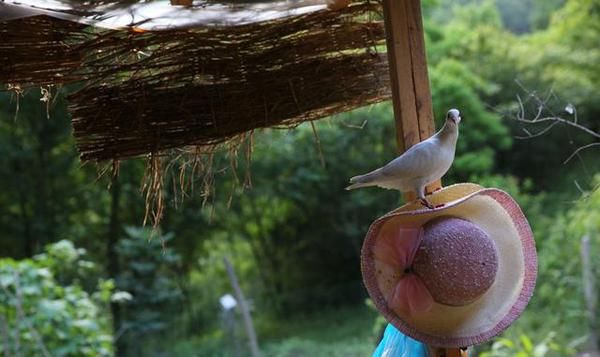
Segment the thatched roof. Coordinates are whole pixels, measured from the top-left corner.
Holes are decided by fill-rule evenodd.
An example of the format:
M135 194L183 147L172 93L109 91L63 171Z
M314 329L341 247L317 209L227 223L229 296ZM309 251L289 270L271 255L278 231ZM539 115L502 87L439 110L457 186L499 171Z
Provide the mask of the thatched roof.
M195 3L191 0L151 1L140 0L87 2L72 0L1 0L0 5L0 21L5 21L40 15L86 24L109 29L123 29L134 27L138 30L158 31L156 30L191 28L203 26L236 26L278 19L305 14L329 8L339 8L347 6L348 0L285 0L262 2L232 2L226 3L199 1ZM188 3L190 6L173 6Z
M178 9L198 18L165 27L164 18L141 19L135 23L131 19L105 26L111 18L99 8L58 9L58 5L68 3L46 0L3 1L0 6L11 6L11 12L2 12L10 21L0 22L0 83L23 87L53 84L83 83L83 87L68 98L76 141L83 160L119 159L147 154L164 154L171 149L193 146L212 147L258 127L291 126L383 100L390 97L386 56L376 51L384 41L383 25L380 20L380 4L371 2L354 3L338 11L332 11L312 0L304 6L290 6L259 4L222 8L229 20L220 22L224 17L202 14L202 8ZM249 9L259 12L248 18ZM32 17L19 17L39 13L45 14ZM88 24L117 28L106 29Z

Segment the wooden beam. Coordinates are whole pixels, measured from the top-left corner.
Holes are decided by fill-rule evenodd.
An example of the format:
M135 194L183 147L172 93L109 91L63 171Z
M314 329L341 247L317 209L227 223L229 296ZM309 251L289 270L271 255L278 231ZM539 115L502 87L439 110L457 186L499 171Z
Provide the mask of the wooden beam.
M415 96L415 103L419 125L419 130L420 140L422 141L433 135L435 131L435 125L428 73L422 16L420 1L404 1L407 8L407 12L408 16L407 21L408 35L412 64L413 80Z
M420 0L384 0L383 4L388 58L390 73L396 131L396 139L399 153L403 152L412 146L434 134L435 127L428 76ZM428 187L428 193L442 186L441 182L436 182ZM415 194L406 196L407 200L415 199Z
M344 8L348 6L351 2L351 0L327 0L326 3L327 4L327 8L333 11L336 11Z
M436 357L468 357L468 354L467 350L463 350L459 348L438 348L430 347L429 356Z
M383 0L384 17L386 33L386 40L391 83L396 132L396 139L399 153L403 152L419 142L424 140L433 135L435 131L435 125L428 76L421 8L420 0ZM433 356L442 357L468 357L468 352L457 348L442 348L430 347ZM431 192L441 186L441 180L427 187L427 191ZM416 199L416 193L411 193L404 196L407 201Z
M174 6L180 6L191 7L193 4L193 0L170 0L170 4Z
M233 289L242 314L247 335L250 347L250 357L260 357L261 355L258 344L256 334L250 312L250 310L248 306L243 293L241 289L236 275L232 265L227 257L222 257Z
M407 22L408 17L404 0L384 0L383 2L387 49L390 74L394 113L396 129L396 139L399 152L403 152L420 141L419 126L416 108L416 95L412 75L412 60L410 49Z

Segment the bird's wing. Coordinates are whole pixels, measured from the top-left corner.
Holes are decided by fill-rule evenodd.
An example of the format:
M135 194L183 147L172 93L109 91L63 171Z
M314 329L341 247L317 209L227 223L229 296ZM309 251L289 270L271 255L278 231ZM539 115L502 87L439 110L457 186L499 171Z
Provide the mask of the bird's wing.
M390 162L381 169L381 173L384 177L408 179L423 177L427 177L437 170L438 163L441 149L439 141L430 139L419 143L413 146L403 154Z

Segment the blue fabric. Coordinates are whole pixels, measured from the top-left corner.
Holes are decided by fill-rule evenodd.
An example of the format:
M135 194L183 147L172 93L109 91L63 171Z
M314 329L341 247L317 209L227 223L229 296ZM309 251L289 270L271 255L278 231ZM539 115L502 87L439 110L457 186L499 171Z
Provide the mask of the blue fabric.
M388 324L386 328L382 339L372 356L373 357L427 357L427 350L425 345L403 334L392 325Z

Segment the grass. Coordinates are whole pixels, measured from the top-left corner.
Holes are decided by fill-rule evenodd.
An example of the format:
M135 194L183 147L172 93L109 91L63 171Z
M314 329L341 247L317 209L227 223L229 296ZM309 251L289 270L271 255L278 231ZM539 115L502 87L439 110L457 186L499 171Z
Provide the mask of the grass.
M347 308L335 309L307 316L300 316L278 324L278 330L271 339L267 339L264 344L264 350L265 356L281 357L324 356L369 356L374 349L376 341L373 332L373 324L377 315L365 305Z
M283 320L262 319L256 315L256 327L260 347L264 357L348 357L369 356L373 351L377 341L372 327L377 316L376 312L363 305L356 306L332 309L309 315L292 316ZM235 343L227 339L219 330L210 335L200 336L196 339L177 342L173 348L172 356L225 357L234 355ZM247 356L248 352L245 341L240 341L239 348L242 356ZM239 334L244 334L241 321L237 321L241 324L237 328Z

